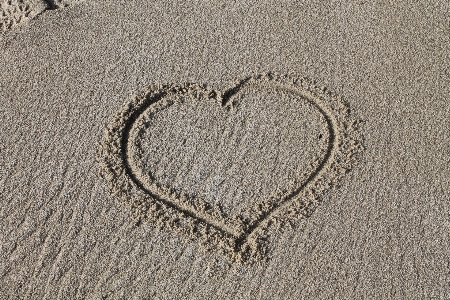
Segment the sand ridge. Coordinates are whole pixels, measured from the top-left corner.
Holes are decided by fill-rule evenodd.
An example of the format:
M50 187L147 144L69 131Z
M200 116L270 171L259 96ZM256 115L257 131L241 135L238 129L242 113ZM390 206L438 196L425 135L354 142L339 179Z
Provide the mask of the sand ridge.
M99 154L103 177L109 181L112 192L120 198L132 208L137 219L182 231L199 240L209 249L219 247L234 260L245 261L262 257L265 251L264 240L268 227L275 223L283 223L292 218L309 216L320 202L321 195L328 189L337 184L342 176L349 171L356 162L356 158L362 150L362 138L357 129L358 121L349 115L349 109L343 101L322 87L318 87L308 79L267 73L244 78L224 93L193 84L171 85L150 88L125 105L108 127L100 147ZM183 104L182 96L188 96L199 102L210 101L232 107L237 104L237 96L242 89L259 85L269 90L279 87L308 99L321 115L323 125L328 131L323 139L325 146L315 154L304 170L295 176L291 174L290 180L280 187L275 187L271 194L251 204L248 210L230 217L219 204L205 201L170 185L162 184L152 174L154 170L141 172L143 152L141 141L150 120L160 112L177 103ZM193 155L202 156L202 149ZM172 153L167 155L183 155L183 153ZM264 94L260 100L264 101ZM270 105L277 105L276 101Z

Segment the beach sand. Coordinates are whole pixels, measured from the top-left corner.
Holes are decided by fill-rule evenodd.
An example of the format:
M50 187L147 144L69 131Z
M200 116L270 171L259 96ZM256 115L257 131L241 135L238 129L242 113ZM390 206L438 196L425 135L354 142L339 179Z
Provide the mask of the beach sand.
M450 295L450 49L449 4L445 1L423 4L412 1L331 1L253 1L189 1L181 3L162 1L73 1L3 0L0 13L0 299L355 299L448 299Z

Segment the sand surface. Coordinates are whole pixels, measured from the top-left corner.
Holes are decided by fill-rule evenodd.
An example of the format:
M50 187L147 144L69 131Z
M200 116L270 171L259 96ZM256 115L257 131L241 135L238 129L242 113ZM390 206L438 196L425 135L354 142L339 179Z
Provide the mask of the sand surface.
M450 32L447 0L421 4L414 1L289 2L285 1L192 1L171 4L166 1L75 1L1 0L0 13L0 299L354 299L448 299L450 295ZM252 76L256 83L237 89L237 81Z
M179 193L184 193L221 205L226 214L235 214L256 202L270 197L273 192L287 185L293 178L301 176L316 155L323 159L328 147L328 138L318 136L328 134L325 118L305 100L295 98L295 94L282 97L281 93L276 91L257 90L242 91L241 101L229 110L224 109L216 100L200 101L187 97L150 117L140 125L136 124L142 132L133 139L134 145L131 155L136 155L139 150L142 154L136 158L136 163L143 173L150 173L156 183L162 186L172 187Z

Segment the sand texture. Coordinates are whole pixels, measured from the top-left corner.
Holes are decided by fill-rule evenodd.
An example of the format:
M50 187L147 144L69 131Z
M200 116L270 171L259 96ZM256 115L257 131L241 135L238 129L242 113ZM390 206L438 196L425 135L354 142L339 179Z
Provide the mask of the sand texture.
M49 5L51 8L52 9L56 9L61 8L80 3L87 0L46 0Z
M3 0L0 3L0 33L20 24L24 23L40 14L48 8L48 4L43 0Z
M3 0L0 7L0 271L0 299L448 299L450 295L450 54L449 1L422 4L415 1L329 1L242 1L228 2L206 1L73 1Z
M57 9L80 3L86 0L3 0L0 3L0 34L5 31L20 25L26 24L29 20L33 19L48 10Z
M234 261L253 261L262 257L266 251L263 241L267 239L269 228L284 222L310 216L326 190L336 185L341 177L350 170L363 148L361 135L356 131L359 121L350 117L348 104L307 79L267 73L244 78L224 92L212 90L193 84L171 85L151 88L125 105L107 129L99 154L104 178L109 180L112 193L117 194L132 207L138 220L184 231L205 240L209 249L224 248Z

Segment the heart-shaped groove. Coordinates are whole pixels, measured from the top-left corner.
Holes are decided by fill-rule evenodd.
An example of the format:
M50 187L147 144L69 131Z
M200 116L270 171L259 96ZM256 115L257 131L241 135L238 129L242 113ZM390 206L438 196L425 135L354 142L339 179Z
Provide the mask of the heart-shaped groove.
M245 120L253 125L262 117L264 124L260 121L257 127L268 124L270 118L275 119L285 119L285 115L280 113L289 109L294 111L295 119L301 118L300 126L289 130L294 132L295 136L285 137L280 132L276 132L276 136L265 137L272 143L276 143L275 138L281 139L289 145L297 141L295 149L297 153L288 153L287 157L277 157L277 160L286 161L291 156L302 156L299 152L305 141L301 138L300 131L306 124L307 116L301 115L301 110L305 105L299 107L302 101L310 102L313 110L317 110L323 117L319 122L325 123L328 139L321 139L325 147L322 157L314 159L314 165L309 162L309 166L299 174L291 174L287 177L295 177L296 184L291 183L290 194L285 195L285 199L279 199L279 196L268 198L273 195L264 195L271 203L264 199L255 205L261 208L251 211L247 211L245 221L236 220L230 225L230 216L220 212L224 207L215 208L216 213L212 215L205 210L199 211L197 207L211 205L200 197L196 199L189 199L197 205L179 201L179 195L173 198L168 195L154 177L153 172L145 175L142 171L142 157L147 149L157 146L161 151L153 150L147 158L155 161L165 160L174 160L178 157L183 155L183 147L179 146L172 150L170 145L176 143L177 135L181 135L185 145L187 137L194 135L196 145L201 144L203 139L207 139L216 132L236 130L228 128L236 124L241 125L239 118L230 119L230 115L235 117L239 108L235 108L237 100L236 96L247 86L253 87L253 94L257 89L258 83L242 83L232 89L233 93L227 91L224 96L216 96L211 99L199 96L200 94L208 96L208 90L198 86L194 88L200 93L193 97L192 101L181 99L188 97L189 89L186 93L169 91L156 103L149 103L141 108L145 109L133 120L131 128L124 133L128 136L125 140L126 145L122 146L126 153L127 165L129 169L129 175L134 177L135 182L149 193L175 206L180 210L187 211L194 215L223 230L239 239L253 231L264 216L290 198L295 197L307 182L311 181L326 164L331 154L335 139L331 120L323 109L314 102L297 92L281 89L282 94L293 94L294 99L280 100L279 92L269 105L276 106L275 116L263 114L267 107L268 97L255 97L258 102L265 102L262 111L255 111L255 105L250 105L250 110L240 113ZM219 163L217 157L209 158L205 160L208 165L215 164L210 167L216 169ZM202 132L198 131L199 123L206 123L204 114L212 116ZM261 86L263 90L269 88L273 91L279 91L281 87L270 81L270 86ZM257 150L252 160L264 160L264 155ZM152 172L157 168L166 169L170 167L170 163L162 167L154 165L149 168ZM292 121L282 127L294 127L300 120ZM195 125L189 132L183 132L190 124L184 124L186 121ZM224 128L214 128L221 121L226 119L227 124L222 124ZM241 95L242 102L248 102L249 95ZM189 111L182 108L192 106L191 115L186 115ZM204 173L205 166L201 166L196 173ZM203 149L208 147L203 144L200 156L206 156ZM224 144L230 144L231 141L227 140L219 146L224 149ZM245 171L242 165L237 168L238 173ZM167 183L165 188L175 188L172 183ZM156 131L158 134L148 135L146 131ZM256 150L260 145L246 145ZM251 186L242 189L254 189L254 178ZM267 136L268 125L262 130ZM281 174L277 174L277 181L281 181ZM169 145L163 144L162 140L169 141ZM245 169L251 169L248 161ZM270 191L276 183L271 182ZM218 146L213 152L221 151ZM179 118L182 124L176 124ZM249 173L258 173L255 169ZM228 147L237 148L236 144ZM199 115L200 121L194 118ZM291 161L289 165L297 164ZM151 143L144 143L147 139ZM310 116L311 123L314 118ZM252 136L256 134L253 129ZM189 170L193 165L188 165ZM165 115L161 118L157 118L161 115ZM283 128L285 132L289 128ZM186 199L190 195L184 195ZM190 90L195 87L191 85ZM168 117L170 122L166 123ZM245 156L250 156L247 152ZM222 215L219 220L218 215Z
M261 257L264 252L264 237L271 224L276 223L280 224L293 218L310 215L320 201L320 197L330 187L336 184L355 162L355 154L362 150L361 143L362 139L357 130L358 121L351 118L347 104L324 88L320 88L308 79L278 75L270 73L246 78L237 82L235 86L222 93L194 84L171 85L152 87L129 102L106 130L105 138L100 148L100 152L103 174L110 182L112 191L132 207L136 218L156 224L160 227L176 228L202 240L210 248L222 248L235 259L240 260ZM326 141L323 155L314 158L305 171L296 177L269 197L253 204L253 208L243 213L230 217L217 205L160 183L151 172L142 172L142 167L139 163L143 156L141 143L151 122L157 114L173 105L184 105L183 98L189 97L198 103L212 103L230 111L236 104L236 96L247 87L258 85L274 89L281 89L296 96L299 100L308 102L321 116L326 126L326 134L321 133L319 138Z

